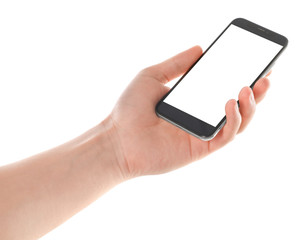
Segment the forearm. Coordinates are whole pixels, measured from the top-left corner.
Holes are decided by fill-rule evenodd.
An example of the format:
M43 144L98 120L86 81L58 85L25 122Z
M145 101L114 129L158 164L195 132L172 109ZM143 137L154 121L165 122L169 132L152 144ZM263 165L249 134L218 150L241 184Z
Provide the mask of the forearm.
M0 239L35 239L40 237L57 226L88 205L114 186L124 180L121 170L118 163L116 151L113 146L108 132L112 132L112 127L105 124L100 124L79 137L69 142L50 150L21 161L0 168Z

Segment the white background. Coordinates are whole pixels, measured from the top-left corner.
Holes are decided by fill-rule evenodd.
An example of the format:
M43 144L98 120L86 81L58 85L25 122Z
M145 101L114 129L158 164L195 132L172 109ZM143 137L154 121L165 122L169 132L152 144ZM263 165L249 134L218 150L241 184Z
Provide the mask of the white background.
M11 1L1 0L0 6L0 160L2 165L24 158L62 143L82 133L102 120L111 110L117 98L138 71L145 67L163 60L196 44L201 45L205 49L231 20L237 17L243 17L287 36L290 42L288 48L278 61L271 77L271 88L266 98L258 107L256 115L248 129L225 148L204 159L179 170L164 175L143 177L129 181L113 189L93 204L42 239L195 239L308 239L308 206L307 101L307 64L308 44L306 24L308 20L305 1L202 1L57 1Z

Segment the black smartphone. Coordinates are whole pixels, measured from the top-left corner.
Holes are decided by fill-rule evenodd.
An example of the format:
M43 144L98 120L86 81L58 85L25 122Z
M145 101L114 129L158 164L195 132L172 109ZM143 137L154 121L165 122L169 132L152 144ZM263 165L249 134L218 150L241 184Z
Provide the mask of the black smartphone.
M231 22L217 38L172 88L158 103L156 107L156 114L160 117L191 134L203 140L209 140L215 137L215 136L224 125L226 121L225 112L225 104L230 99L234 99L244 86L249 86L253 88L254 84L269 71L276 60L284 50L288 43L287 38L261 26L242 18L237 18Z

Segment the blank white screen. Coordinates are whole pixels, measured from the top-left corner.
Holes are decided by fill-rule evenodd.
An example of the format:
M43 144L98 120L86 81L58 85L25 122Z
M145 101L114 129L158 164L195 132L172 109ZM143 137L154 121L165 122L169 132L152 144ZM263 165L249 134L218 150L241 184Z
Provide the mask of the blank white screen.
M232 24L223 34L175 88L167 97L164 101L165 102L197 118L214 126L218 124L225 114L224 107L226 103L229 99L236 99L240 90L245 86L250 86L253 82L282 48L282 46L236 26Z

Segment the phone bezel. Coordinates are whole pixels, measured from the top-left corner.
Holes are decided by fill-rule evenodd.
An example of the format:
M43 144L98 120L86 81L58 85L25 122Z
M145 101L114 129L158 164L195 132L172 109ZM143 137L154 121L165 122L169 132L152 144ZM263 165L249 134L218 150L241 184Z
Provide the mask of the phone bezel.
M273 59L253 82L250 86L252 89L259 78L260 79L272 66L277 59L285 49L288 43L288 39L285 37L268 29L247 20L242 18L237 18L232 21L222 32L215 40L204 52L197 60L178 81L171 89L157 104L155 110L157 115L167 121L189 133L200 139L205 140L210 140L216 136L216 135L226 122L226 116L224 116L220 122L215 126L213 126L178 109L162 101L173 91L173 90L185 77L188 73L198 62L215 43L229 27L232 24L251 32L257 35L267 39L276 43L283 47Z

